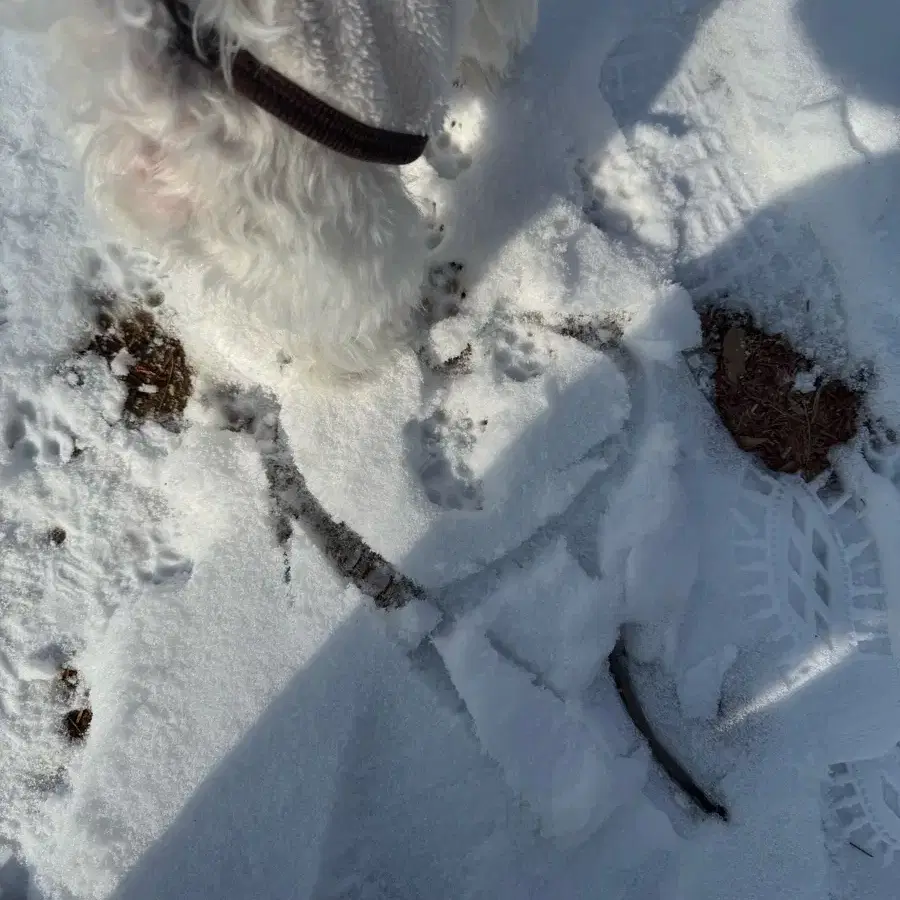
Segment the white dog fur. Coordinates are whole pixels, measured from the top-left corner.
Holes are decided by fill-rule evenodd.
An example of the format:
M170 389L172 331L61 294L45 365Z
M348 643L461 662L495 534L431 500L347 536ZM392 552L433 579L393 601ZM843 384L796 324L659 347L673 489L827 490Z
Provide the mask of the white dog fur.
M426 253L424 222L397 169L353 161L315 144L232 93L197 66L169 54L169 21L159 0L46 0L65 12L52 31L57 58L56 75L79 138L88 196L113 225L161 256L168 267L199 265L223 315L251 333L261 350L286 352L301 364L338 373L357 373L376 367L403 338L412 312L418 305ZM224 59L239 45L330 104L371 125L416 133L433 131L461 61L470 58L484 71L502 73L536 28L538 0L193 0L197 26L214 25L223 37Z

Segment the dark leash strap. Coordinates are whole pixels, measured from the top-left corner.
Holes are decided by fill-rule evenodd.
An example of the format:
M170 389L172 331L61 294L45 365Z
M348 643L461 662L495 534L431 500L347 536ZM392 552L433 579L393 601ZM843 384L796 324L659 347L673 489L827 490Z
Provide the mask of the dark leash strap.
M243 49L238 49L232 64L232 82L236 92L305 137L341 154L363 162L395 166L409 165L423 155L428 140L426 136L393 131L367 125L332 107ZM175 24L174 46L177 50L210 71L220 71L219 34L212 29L201 34L196 45L194 40L192 11L184 0L161 0Z

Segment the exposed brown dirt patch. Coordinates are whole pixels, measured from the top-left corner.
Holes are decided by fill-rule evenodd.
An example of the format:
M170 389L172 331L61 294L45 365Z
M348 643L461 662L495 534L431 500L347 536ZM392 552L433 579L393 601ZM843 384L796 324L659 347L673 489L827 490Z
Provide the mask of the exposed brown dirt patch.
M783 473L797 473L810 480L828 469L831 449L848 441L856 434L861 414L862 394L840 380L829 378L795 350L784 336L767 334L755 326L749 317L716 309L701 312L704 347L715 359L715 404L724 423L740 447L754 455L771 470Z
M59 670L55 687L58 700L64 705L70 707L64 714L60 726L61 730L72 742L79 742L84 740L91 725L93 714L89 704L89 692L83 688L80 671L68 664Z
M89 708L70 710L64 717L63 722L63 730L70 740L74 742L79 742L84 740L90 727L92 720L92 710Z
M105 312L99 314L98 325L101 330L93 339L85 352L95 353L107 361L113 374L123 382L127 389L125 404L126 415L137 424L152 421L168 428L178 428L194 386L193 373L181 342L163 329L152 314L147 309L137 309L127 314L115 318Z

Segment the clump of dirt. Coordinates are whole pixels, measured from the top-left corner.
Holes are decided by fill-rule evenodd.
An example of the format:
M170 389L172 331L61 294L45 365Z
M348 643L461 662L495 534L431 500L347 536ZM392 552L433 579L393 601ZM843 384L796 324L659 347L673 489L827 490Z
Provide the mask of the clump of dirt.
M98 316L98 325L102 330L96 334L85 352L97 354L107 361L113 374L123 382L127 389L125 412L136 424L152 421L171 429L177 429L194 388L193 373L181 342L163 329L151 313L145 309L135 309L127 315L115 317L104 311Z
M47 532L47 538L50 543L55 546L60 546L65 542L67 535L65 529L60 526L54 526Z
M863 395L840 380L826 377L810 361L795 350L784 336L768 334L756 327L749 316L709 308L701 314L704 347L715 359L715 404L724 423L740 448L754 455L771 470L782 473L797 473L809 481L829 468L828 454L831 449L848 441L856 434L860 418Z
M59 670L56 687L58 695L63 704L76 706L64 713L61 724L61 730L68 737L70 741L79 742L84 740L91 725L93 714L88 702L88 692L82 690L80 674L77 669L70 666L65 666Z
M621 324L612 318L608 318L601 321L583 314L567 316L562 325L554 329L562 336L571 338L593 349L601 350L621 339L623 334L623 329Z
M74 742L80 742L84 740L90 727L92 720L92 710L89 708L70 710L64 717L63 724L64 731L70 740Z

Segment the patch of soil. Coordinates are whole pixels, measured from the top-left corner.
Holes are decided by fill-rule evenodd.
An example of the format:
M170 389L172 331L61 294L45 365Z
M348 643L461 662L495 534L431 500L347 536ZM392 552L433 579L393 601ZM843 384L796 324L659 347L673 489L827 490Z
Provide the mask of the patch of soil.
M74 742L79 742L84 740L90 727L92 720L92 710L89 708L70 710L64 717L63 722L63 730L70 740Z
M129 314L115 318L104 311L98 318L98 324L102 331L95 335L85 352L95 353L107 361L113 374L123 382L127 389L125 412L136 424L152 421L171 429L177 429L193 390L193 373L181 342L175 337L164 331L152 314L145 309L136 309Z
M783 473L797 473L809 481L830 467L828 455L831 449L848 441L857 433L863 396L840 380L827 378L807 359L797 352L783 335L770 335L755 327L750 317L712 308L701 313L704 348L715 358L715 404L724 424L742 449L753 454L771 470Z
M77 742L84 740L91 724L93 715L89 702L89 691L83 687L80 671L70 665L64 665L58 672L55 687L56 700L67 710L63 715L60 724L61 732L68 737L70 741Z
M590 348L601 351L622 338L623 330L621 324L610 318L601 321L582 314L567 317L561 326L555 329L559 335L573 339Z

